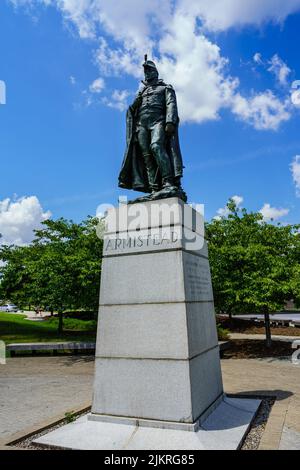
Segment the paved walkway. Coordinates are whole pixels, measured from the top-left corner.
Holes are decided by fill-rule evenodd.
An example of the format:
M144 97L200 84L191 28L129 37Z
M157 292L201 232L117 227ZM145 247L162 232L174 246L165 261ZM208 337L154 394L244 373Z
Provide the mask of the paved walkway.
M94 367L93 356L84 357L65 356L63 357L37 357L8 359L7 365L0 365L0 440L5 438L60 414L86 405L91 402Z
M92 387L94 368L93 358L73 357L10 358L6 366L0 366L0 439L7 438L13 434L52 418L67 411L85 406L92 400ZM224 388L227 393L276 396L277 400L274 406L261 443L261 449L300 449L300 367L287 361L265 360L224 359L222 365Z
M260 444L260 449L289 449L300 450L300 365L295 365L290 362L271 359L270 360L234 359L222 360L222 368L224 384L224 388L227 393L233 393L251 395L264 395L277 397Z
M288 312L284 313L270 314L270 320L273 321L288 321L292 322L296 324L300 324L300 314L299 312L297 313ZM250 314L248 315L234 315L234 318L245 320L249 320L254 319L264 320L264 315L260 314Z
M27 317L27 320L34 321L42 321L46 318L50 317L50 313L48 312L42 312L37 314L35 311L26 311L22 312L20 311L13 314L24 315Z
M266 338L265 334L255 334L235 333L230 333L230 338L238 340L243 339L244 339L265 340ZM272 339L275 341L291 342L291 343L296 340L300 340L300 335L298 336L292 336L276 335L272 335Z

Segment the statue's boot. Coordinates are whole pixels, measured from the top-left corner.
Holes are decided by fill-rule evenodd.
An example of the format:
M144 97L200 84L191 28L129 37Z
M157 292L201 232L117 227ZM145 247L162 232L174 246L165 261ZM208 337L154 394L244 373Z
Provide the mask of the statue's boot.
M178 189L179 188L174 187L174 189L166 191L167 190L162 189L162 190L157 192L153 195L148 200L154 201L155 200L171 198L176 197L180 199L184 202L186 203L187 201L187 197L186 193L182 190Z
M186 194L182 189L181 187L176 186L174 180L170 178L169 178L165 180L163 184L163 188L159 191L158 191L151 195L151 200L156 200L169 198L173 197L177 197L181 199L185 202L187 202L187 198Z
M168 186L164 187L159 191L155 191L148 195L136 199L128 202L128 204L142 203L145 202L152 201L169 198L173 197L177 197L185 202L187 202L187 196L183 189L173 185L172 186Z
M147 202L152 200L152 195L156 193L152 193L146 196L140 197L134 200L128 201L128 204L133 204Z

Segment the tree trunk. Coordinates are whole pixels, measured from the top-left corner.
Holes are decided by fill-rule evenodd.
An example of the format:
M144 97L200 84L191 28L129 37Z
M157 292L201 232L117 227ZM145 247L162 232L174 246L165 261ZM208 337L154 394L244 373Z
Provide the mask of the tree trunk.
M265 322L266 340L266 344L267 348L271 348L272 344L271 330L270 323L270 318L268 309L267 308L264 312Z
M59 334L63 333L63 312L61 311L58 312L59 320L58 329L58 333L61 333Z

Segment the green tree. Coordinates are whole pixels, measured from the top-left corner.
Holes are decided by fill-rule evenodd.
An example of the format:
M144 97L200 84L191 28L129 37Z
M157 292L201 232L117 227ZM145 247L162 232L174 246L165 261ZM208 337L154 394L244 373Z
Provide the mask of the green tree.
M300 231L297 230L294 237L293 258L291 264L292 264L291 285L291 297L295 301L296 307L300 308Z
M55 220L48 220L43 223L43 228L35 231L36 237L29 247L2 247L0 251L0 258L5 264L0 268L1 276L0 291L2 296L22 305L32 304L47 307L59 313L59 331L63 330L63 312L68 309L78 309L97 310L99 295L101 264L103 242L97 237L96 228L99 221L91 217L79 224L63 219Z
M283 226L266 223L260 213L248 213L246 209L239 209L231 199L228 204L228 216L213 220L206 225L206 234L208 241L216 308L220 312L227 312L230 316L235 313L264 313L265 319L267 345L271 346L271 335L269 314L283 308L287 299L291 298L292 292L291 278L293 269L295 242L295 236L299 226Z
M29 274L26 268L26 261L30 255L31 251L29 247L5 246L0 246L0 260L2 264L0 267L0 298L3 300L9 300L15 303L21 307L31 304L31 284Z

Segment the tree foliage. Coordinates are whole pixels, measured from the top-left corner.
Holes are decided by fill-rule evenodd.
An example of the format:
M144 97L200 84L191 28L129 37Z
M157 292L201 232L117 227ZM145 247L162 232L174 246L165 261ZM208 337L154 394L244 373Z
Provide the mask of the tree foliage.
M206 224L206 237L208 241L216 310L227 314L242 313L264 313L267 321L269 313L281 310L287 300L293 298L300 307L300 225L283 225L265 222L261 214L238 208L232 199L228 204L228 215L211 221ZM83 309L96 311L98 305L102 252L103 244L96 234L97 219L89 218L79 224L63 219L46 221L41 229L36 231L34 240L28 247L2 246L0 252L0 299L10 300L20 306L37 305L61 313L66 310L74 310Z
M215 219L206 225L206 235L208 242L216 309L217 311L230 314L237 313L262 313L266 315L270 313L283 309L286 301L292 298L300 300L300 284L299 280L300 252L299 225L275 225L264 221L260 213L248 213L246 209L239 209L233 200L230 200L227 206L229 215Z
M102 241L97 236L95 226L99 223L98 219L89 218L83 222L79 224L63 219L55 220L48 220L43 223L42 229L35 231L35 240L28 246L23 247L9 246L2 246L0 250L0 258L3 264L0 268L1 277L0 290L0 298L11 300L20 306L30 305L41 306L61 313L68 309L78 309L97 310L99 294L102 248Z

